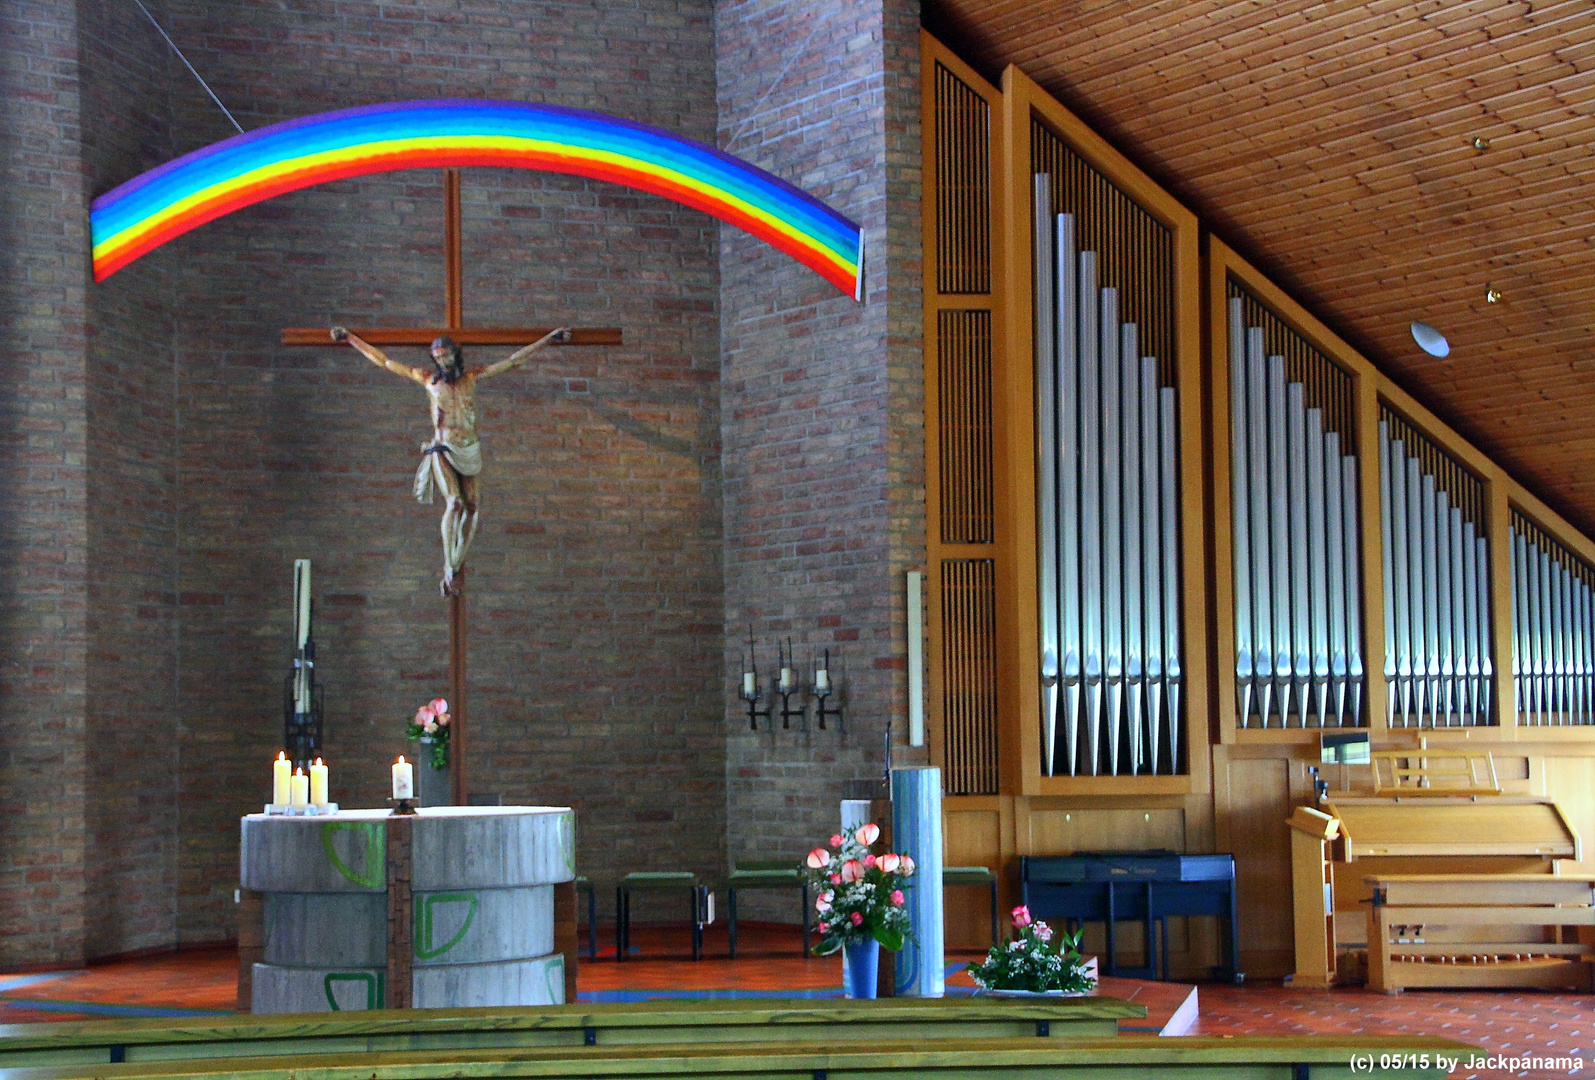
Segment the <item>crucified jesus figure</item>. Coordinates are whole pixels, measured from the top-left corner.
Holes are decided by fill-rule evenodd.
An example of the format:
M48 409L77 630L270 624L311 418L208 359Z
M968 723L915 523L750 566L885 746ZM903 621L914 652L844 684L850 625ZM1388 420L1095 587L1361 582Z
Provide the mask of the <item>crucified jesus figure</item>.
M453 595L457 588L456 578L478 526L478 478L482 465L475 396L477 381L515 369L548 343L570 341L569 328L559 328L497 363L466 371L460 346L444 335L434 340L430 348L434 371L398 363L342 326L330 329L333 341L348 343L381 368L419 383L429 394L434 437L422 447L422 459L415 475L414 492L418 500L429 505L440 488L446 501L441 526L445 568L440 588L444 596Z

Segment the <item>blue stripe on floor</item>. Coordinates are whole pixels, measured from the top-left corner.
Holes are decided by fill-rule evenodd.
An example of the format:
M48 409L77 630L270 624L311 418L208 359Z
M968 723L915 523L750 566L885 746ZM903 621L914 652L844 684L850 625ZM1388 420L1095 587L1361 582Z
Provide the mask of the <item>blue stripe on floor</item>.
M96 1002L82 1002L36 999L0 998L0 1005L38 1011L131 1018L176 1018L200 1016L234 1015L229 1011L113 1004Z

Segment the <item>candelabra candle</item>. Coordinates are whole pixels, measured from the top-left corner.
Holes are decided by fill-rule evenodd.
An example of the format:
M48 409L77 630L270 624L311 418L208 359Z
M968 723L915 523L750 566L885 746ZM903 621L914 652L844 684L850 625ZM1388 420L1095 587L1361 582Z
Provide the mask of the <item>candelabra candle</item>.
M310 802L320 807L328 805L328 768L319 756L311 766L309 771L310 789Z
M292 767L286 756L286 752L280 752L277 758L273 763L273 794L272 803L277 806L284 806L289 803L291 795L291 779Z
M302 770L296 770L290 780L290 805L296 807L306 807L309 802L309 779Z
M816 715L818 727L824 731L827 727L826 721L828 717L841 717L841 708L827 708L827 699L833 694L834 690L829 671L829 652L826 648L822 664L815 672L813 693L817 703Z

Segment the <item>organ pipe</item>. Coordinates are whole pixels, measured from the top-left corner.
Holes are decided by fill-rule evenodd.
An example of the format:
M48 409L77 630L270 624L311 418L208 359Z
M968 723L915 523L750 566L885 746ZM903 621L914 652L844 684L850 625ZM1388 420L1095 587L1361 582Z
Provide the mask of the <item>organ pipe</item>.
M1140 327L1121 319L1119 288L1100 282L1098 253L1077 250L1075 216L1051 213L1050 176L1034 176L1034 209L1038 539L1043 771L1049 775L1102 775L1168 774L1180 770L1181 680L1176 396L1173 387L1163 386L1160 361L1142 354Z
M1324 409L1307 405L1308 384L1288 377L1285 357L1268 354L1265 328L1247 326L1244 301L1232 296L1229 306L1230 445L1235 597L1237 713L1241 727L1362 726L1359 584L1356 457L1341 454L1341 433L1327 430Z
M1595 570L1514 510L1508 532L1511 550L1513 671L1518 685L1514 704L1520 724L1567 726L1595 724L1595 595Z

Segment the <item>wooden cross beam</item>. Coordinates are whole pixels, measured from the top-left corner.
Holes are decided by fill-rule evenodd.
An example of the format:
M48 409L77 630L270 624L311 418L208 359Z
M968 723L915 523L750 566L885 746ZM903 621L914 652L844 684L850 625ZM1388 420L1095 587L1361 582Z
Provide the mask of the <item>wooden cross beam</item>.
M539 340L554 328L465 328L463 320L460 174L458 168L445 169L445 325L440 328L354 328L350 331L372 345L429 346L436 337L447 335L460 345L523 346ZM449 599L451 744L450 749L452 799L455 805L465 805L468 800L466 769L466 570L462 566L455 576L457 587ZM553 343L568 346L618 346L624 344L620 328L572 328L569 340ZM281 330L283 346L336 347L327 327L295 327Z

